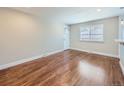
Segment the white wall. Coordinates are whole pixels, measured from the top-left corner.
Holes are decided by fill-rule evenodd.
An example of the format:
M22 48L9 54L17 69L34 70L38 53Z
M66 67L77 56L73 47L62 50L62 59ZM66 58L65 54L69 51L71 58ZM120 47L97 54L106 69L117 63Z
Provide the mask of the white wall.
M23 59L28 58L35 56L47 54L47 53L59 50L61 50L65 47L63 47L64 29L64 24L61 24L55 21L49 20L41 19L35 16L31 15L21 12L6 8L0 8L0 65L6 64Z
M118 28L119 30L118 23L118 17L112 17L114 18L110 18L99 20L89 22L77 24L71 25L71 41L70 45L71 43L71 48L74 48L88 51L93 52L98 52L111 55L114 56L118 56L118 45L115 41L115 40L118 36ZM104 25L104 42L86 42L80 41L80 27L87 24L94 24L95 22L95 24L99 23Z
M120 59L123 66L124 68L124 45L120 45Z
M123 75L124 73L124 45L120 44L119 48L120 50L119 49L120 53L119 56L120 54L120 64L123 71ZM119 29L120 33L119 34L119 38L120 40L124 40L124 24L121 24L121 19L124 19L124 16L120 16L119 19Z

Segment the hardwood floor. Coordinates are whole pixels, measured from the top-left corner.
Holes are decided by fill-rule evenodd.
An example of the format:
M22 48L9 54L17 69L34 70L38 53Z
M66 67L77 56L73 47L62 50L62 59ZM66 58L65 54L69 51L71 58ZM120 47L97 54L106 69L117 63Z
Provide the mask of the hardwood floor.
M36 85L37 86L43 85L44 86L56 86L67 85L65 86L72 85L124 85L124 78L122 74L121 69L119 65L119 60L115 58L104 56L93 54L88 53L79 51L71 50L68 50L61 52L53 55L42 58L13 67L3 70L0 71L0 85L13 85L30 86L28 85L32 86Z

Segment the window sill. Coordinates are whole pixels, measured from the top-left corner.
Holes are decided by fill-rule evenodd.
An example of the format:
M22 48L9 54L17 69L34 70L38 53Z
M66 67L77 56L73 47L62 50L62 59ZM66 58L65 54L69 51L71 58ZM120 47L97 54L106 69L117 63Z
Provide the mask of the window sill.
M93 42L100 43L104 43L104 40L102 41L90 40L80 40L80 42Z

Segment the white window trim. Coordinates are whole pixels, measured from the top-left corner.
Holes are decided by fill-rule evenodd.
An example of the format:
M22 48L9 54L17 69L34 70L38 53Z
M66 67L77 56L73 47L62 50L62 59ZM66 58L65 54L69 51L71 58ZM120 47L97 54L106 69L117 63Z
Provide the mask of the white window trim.
M100 42L103 43L104 42L104 25L103 24L91 24L91 25L85 25L80 27L80 41L82 41L82 42ZM103 35L103 40L94 40L90 38L88 40L85 40L85 39L81 39L81 30L83 27L89 27L90 28L90 32L91 32L91 30L94 25L102 25L103 26L103 34L100 34ZM90 37L92 37L90 36ZM89 34L90 35L90 34Z

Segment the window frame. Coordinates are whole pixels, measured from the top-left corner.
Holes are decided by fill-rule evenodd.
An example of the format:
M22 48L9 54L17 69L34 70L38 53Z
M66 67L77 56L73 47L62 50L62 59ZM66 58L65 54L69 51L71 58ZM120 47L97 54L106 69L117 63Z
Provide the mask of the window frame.
M96 24L84 25L80 27L80 37L80 41L93 42L104 42L104 24L103 24L99 23L101 24ZM92 32L90 31L94 31L93 28L94 26L98 26L96 25L101 25L102 27L102 34L98 34L98 35L102 35L102 40L97 40L90 38L94 35L90 33ZM86 29L84 28L89 27L89 35L88 33L89 37L89 38L87 39L83 38L85 39L81 38L82 37L81 32L82 34L82 30L81 29ZM85 34L84 33L84 35L85 35ZM97 34L96 33L96 35L97 35Z

